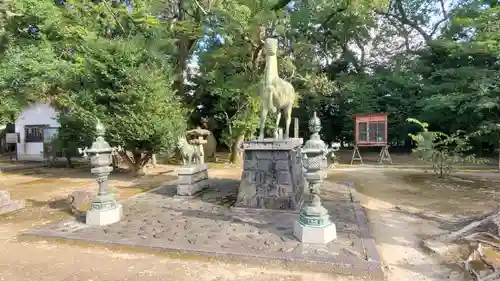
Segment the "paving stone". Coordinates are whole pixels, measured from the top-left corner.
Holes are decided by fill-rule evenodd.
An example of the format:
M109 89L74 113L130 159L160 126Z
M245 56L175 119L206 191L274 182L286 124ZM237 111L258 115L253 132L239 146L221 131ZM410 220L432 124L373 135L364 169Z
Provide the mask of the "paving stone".
M89 227L84 224L72 221L43 226L26 234L29 235L49 236L88 241L105 241L116 244L158 249L195 251L215 255L220 252L235 258L251 255L255 257L250 260L255 263L260 255L263 261L267 259L282 259L309 264L316 269L324 265L327 272L331 272L335 265L342 267L347 264L351 271L369 272L379 275L380 259L366 256L365 245L374 244L369 233L361 233L368 229L365 224L361 229L358 224L365 223L365 217L359 218L361 207L351 200L351 194L349 186L333 183L325 183L323 190L328 189L328 197L322 193L322 200L337 227L337 239L326 245L315 245L303 244L293 237L292 228L294 221L298 219L298 214L293 212L222 207L204 198L177 199L173 198L174 192L163 189L145 193L123 202L126 219L104 228ZM222 192L236 195L238 183L227 181L216 190L208 189L205 198L219 198ZM165 186L166 189L175 187ZM345 272L345 268L339 271Z

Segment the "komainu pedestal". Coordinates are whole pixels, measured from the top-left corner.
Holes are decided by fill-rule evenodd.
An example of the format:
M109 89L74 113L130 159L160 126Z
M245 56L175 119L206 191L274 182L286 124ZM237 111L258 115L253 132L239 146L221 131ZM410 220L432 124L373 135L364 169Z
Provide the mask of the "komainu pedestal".
M302 139L294 138L288 139L274 139L254 140L245 142L243 146L244 150L244 160L242 177L238 193L237 201L234 207L288 210L296 210L300 208L305 184L300 150L302 143Z
M208 186L208 164L192 164L194 165L184 166L178 169L177 171L179 178L177 185L177 196L193 196Z

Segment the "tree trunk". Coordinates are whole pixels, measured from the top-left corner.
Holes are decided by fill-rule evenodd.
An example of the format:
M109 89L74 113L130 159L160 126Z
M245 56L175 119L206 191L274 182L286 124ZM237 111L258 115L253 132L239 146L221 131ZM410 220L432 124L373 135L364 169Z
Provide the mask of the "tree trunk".
M234 141L231 146L231 152L229 162L232 164L240 164L242 161L242 146L244 139L245 134L243 133L241 133Z
M151 158L153 154L149 152L145 154L139 152L135 152L132 154L132 158L124 151L120 151L119 153L122 157L127 165L131 173L132 172L137 177L146 175L145 174L144 167Z
M68 153L67 152L65 156L66 156L67 163L69 168L74 168L74 166L71 159L71 155Z
M133 173L134 173L134 176L139 177L144 176L146 175L144 167L145 166L135 165Z
M136 177L144 176L146 174L144 168L146 165L150 160L153 154L150 152L149 152L145 154L141 153L134 153L134 172Z

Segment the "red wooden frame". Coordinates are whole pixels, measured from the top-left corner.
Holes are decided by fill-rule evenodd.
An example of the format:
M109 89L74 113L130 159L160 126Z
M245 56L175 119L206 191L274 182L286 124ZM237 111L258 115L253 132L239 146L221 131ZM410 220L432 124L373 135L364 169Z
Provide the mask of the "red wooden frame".
M370 114L357 114L351 115L355 123L355 145L359 147L380 147L387 146L387 136L388 138L387 130L388 132L387 123L387 113L372 113ZM383 136L383 140L370 140L369 132L370 124L374 123L383 123L384 129ZM366 123L366 129L367 135L366 140L359 140L359 123Z

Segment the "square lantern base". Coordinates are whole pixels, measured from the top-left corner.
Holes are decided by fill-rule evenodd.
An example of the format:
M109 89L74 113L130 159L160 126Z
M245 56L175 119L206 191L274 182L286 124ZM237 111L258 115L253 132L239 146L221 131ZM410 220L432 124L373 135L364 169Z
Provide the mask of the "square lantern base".
M123 216L123 208L121 204L117 204L115 208L111 209L103 210L91 210L87 211L86 216L86 225L101 226L112 224L117 222L121 220Z
M314 244L326 244L336 239L337 237L336 229L335 224L332 223L326 226L322 227L315 227L303 225L298 221L295 221L294 224L293 233L296 238L303 243Z

